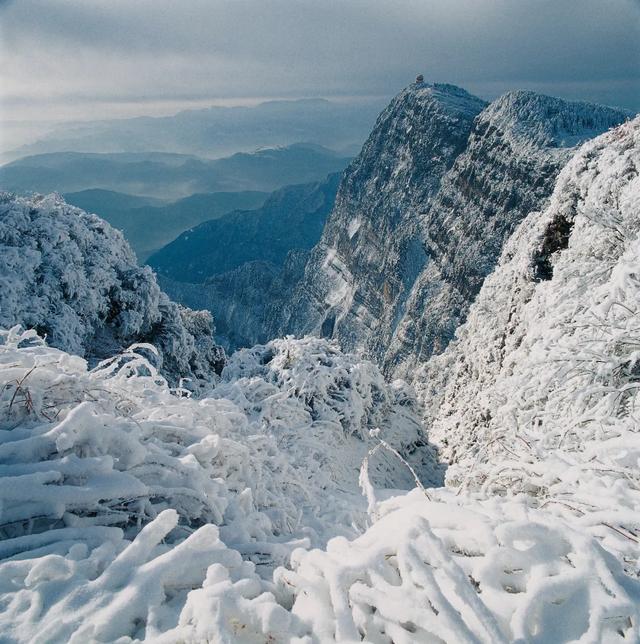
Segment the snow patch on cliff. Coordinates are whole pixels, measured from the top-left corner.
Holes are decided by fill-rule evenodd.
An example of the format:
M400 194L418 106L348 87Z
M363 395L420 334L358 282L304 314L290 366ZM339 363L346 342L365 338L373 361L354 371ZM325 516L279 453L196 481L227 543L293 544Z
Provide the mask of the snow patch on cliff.
M360 228L362 223L361 219L358 217L354 217L349 223L348 228L348 233L349 239L353 238Z

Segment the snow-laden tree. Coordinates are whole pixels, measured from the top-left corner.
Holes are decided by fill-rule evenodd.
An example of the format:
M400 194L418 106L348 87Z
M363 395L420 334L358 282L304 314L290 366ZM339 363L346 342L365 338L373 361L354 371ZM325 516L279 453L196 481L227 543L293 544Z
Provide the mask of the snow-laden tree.
M562 172L548 209L528 216L505 248L500 266L487 281L454 345L442 358L432 361L422 379L428 385L423 395L433 407L432 435L442 443L444 452L455 465L448 473L451 482L469 482L471 478L502 490L523 489L543 495L569 475L579 481L583 468L622 479L617 485L637 486L639 482L628 455L616 454L620 445L627 451L637 444L638 359L640 212L640 119L636 119L585 145Z
M174 382L183 377L206 379L223 367L224 355L214 342L212 319L209 313L190 311L174 303L161 291L151 270L137 265L135 256L121 234L99 218L67 204L57 195L22 198L4 192L0 197L0 326L7 328L17 324L36 329L51 345L87 358L93 363L116 353L136 342L150 342L160 351L158 365L163 373Z

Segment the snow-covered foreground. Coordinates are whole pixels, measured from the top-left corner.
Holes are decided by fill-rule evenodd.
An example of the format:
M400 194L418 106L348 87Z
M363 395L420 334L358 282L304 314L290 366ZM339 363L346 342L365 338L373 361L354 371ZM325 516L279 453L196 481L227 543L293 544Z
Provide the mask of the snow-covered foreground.
M270 595L272 571L297 547L321 546L335 533L353 537L365 528L367 503L358 490L359 464L378 440L369 430L406 455L426 483L441 478L431 451L423 443L413 400L405 385L387 385L376 367L344 356L330 343L316 339L278 341L235 354L209 398L189 399L186 391L171 390L141 354L153 349L141 345L89 372L83 359L48 347L33 333L15 329L3 333L0 348L0 537L0 632L6 641L112 641L123 636L155 640L162 632L169 642L181 638L237 641L241 635L272 633L283 639L305 628ZM388 451L371 456L370 479L374 485L410 488L415 484L410 469Z
M90 372L82 359L45 346L33 332L2 332L0 351L1 397L0 463L1 497L0 630L3 642L102 642L140 640L174 642L394 641L496 642L505 641L636 641L639 635L640 584L622 571L622 560L637 561L637 540L602 523L584 522L562 505L535 508L532 497L497 498L458 496L442 487L392 493L384 487L413 487L412 473L392 454L378 449L359 472L359 464L381 438L404 454L428 485L439 477L431 451L421 442L411 397L403 387L385 385L376 367L345 357L321 339L283 340L237 354L208 398L199 400L183 397L168 387L135 350ZM618 501L615 486L610 491L612 505ZM358 495L358 478L368 497Z
M293 571L278 570L275 578L291 592L294 614L301 618L318 641L419 642L637 642L639 637L640 583L625 575L618 560L591 534L570 518L531 508L527 498L483 500L457 496L442 489L432 494L435 499L429 503L419 489L388 501L379 507L375 524L352 543L339 537L329 543L326 551L296 552L293 557Z

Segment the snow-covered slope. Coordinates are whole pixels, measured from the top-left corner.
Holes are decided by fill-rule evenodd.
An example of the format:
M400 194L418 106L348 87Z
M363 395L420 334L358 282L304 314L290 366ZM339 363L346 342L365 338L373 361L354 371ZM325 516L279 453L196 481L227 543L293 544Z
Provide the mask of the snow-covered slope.
M638 319L640 314L640 121L639 117L584 145L561 173L547 210L530 214L507 244L497 270L487 279L456 341L415 378L423 385L422 398L431 406L430 433L453 463L446 472L450 489L429 490L430 502L419 489L406 496L372 504L374 525L356 540L334 539L325 551L295 552L290 570L279 570L279 581L296 614L321 641L430 642L635 642L640 640L640 426L637 412L640 396Z
M173 383L182 377L209 380L215 371L221 371L225 356L214 341L211 315L207 312L186 309L174 303L161 291L151 270L137 266L135 255L120 233L99 218L67 204L58 196L21 198L4 192L0 197L0 325L6 328L19 324L45 335L51 345L87 358L92 362L106 358L137 342L151 342L159 352L158 367Z
M437 191L442 177L465 147L474 117L486 106L483 101L454 86L422 83L411 85L397 96L380 116L360 155L344 173L334 209L327 222L321 239L308 261L303 282L293 295L290 310L286 312L282 329L296 334L313 333L338 339L345 350L360 350L377 359L384 352L410 289L426 260L417 230L418 215Z
M628 116L621 111L593 104L567 101L530 92L519 91L506 94L489 105L476 119L466 148L443 178L439 192L422 218L420 229L429 258L425 268L416 280L386 355L377 357L390 373L409 374L414 367L445 348L478 292L485 278L492 270L500 255L504 243L527 214L543 207L554 186L558 173L575 151L575 146L624 121Z
M509 487L533 485L540 459L549 474L541 474L534 486L544 491L569 474L579 479L581 470L594 468L614 478L630 464L638 465L633 451L638 439L634 403L637 392L638 247L640 233L640 117L586 144L562 171L548 209L529 215L506 245L498 268L486 281L458 337L443 356L431 362L419 378L433 389L426 396L432 404L432 435L445 445L445 454L458 465L450 470L451 479L486 478L501 461L527 462L527 467L509 477ZM549 468L550 454L561 466L557 473ZM600 459L621 460L618 465L599 463Z

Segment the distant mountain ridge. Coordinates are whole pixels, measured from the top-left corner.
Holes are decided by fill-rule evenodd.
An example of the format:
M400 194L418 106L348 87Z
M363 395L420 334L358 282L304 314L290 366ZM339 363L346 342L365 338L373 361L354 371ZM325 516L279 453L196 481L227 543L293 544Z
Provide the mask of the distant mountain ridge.
M139 262L144 263L150 255L172 241L185 230L204 221L217 218L237 209L249 210L261 206L268 196L266 192L250 191L195 194L171 203L99 189L92 189L64 195L66 201L82 209L100 216L122 232L136 253Z
M60 124L38 140L11 151L3 150L2 158L9 160L36 154L67 151L84 152L160 152L188 154L211 158L226 156L239 151L249 152L258 148L293 144L300 141L307 141L337 150L353 151L362 145L386 99L376 99L347 102L318 99L267 101L256 106L214 107L181 111L174 115L157 117L145 116L132 118Z
M340 174L332 174L325 181L286 187L272 194L263 206L252 211L238 211L204 223L183 234L149 259L149 264L157 271L160 284L172 298L186 305L211 310L216 321L217 339L228 349L249 346L271 339L279 325L283 309L288 306L291 293L302 277L309 251L319 239L326 219L333 206L340 178Z
M62 194L66 201L85 210L97 209L105 212L110 216L117 213L122 210L126 210L134 208L151 207L160 207L166 204L164 200L148 197L143 197L115 191L96 188L91 188L80 191Z
M341 171L351 159L318 145L297 143L288 146L260 149L251 153L237 153L225 158L211 160L188 155L157 153L128 153L106 154L71 152L54 153L25 157L0 167L0 188L13 192L67 193L96 188L135 195L168 200L175 200L197 193L255 191L271 192L283 186L320 180L330 173Z
M261 207L250 210L239 210L205 222L184 232L176 239L149 258L148 264L160 274L184 282L203 282L215 275L235 269L250 261L266 261L281 267L291 249L309 250L319 238L326 218L333 205L340 177L337 172L321 182L288 186L274 192Z

